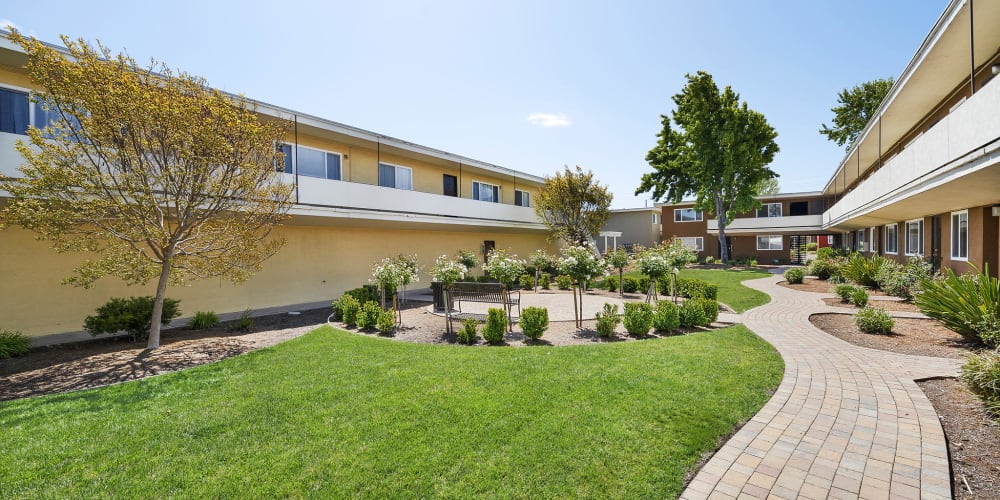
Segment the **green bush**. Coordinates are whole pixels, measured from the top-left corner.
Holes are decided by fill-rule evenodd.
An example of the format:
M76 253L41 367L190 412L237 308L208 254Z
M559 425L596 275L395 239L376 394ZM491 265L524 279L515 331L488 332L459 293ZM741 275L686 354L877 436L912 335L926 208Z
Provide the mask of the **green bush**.
M949 328L971 340L995 347L1000 346L1000 291L1000 282L997 278L989 276L987 268L980 274L957 276L949 268L946 275L938 279L922 279L919 283L920 291L913 300L921 312L932 318L940 320Z
M701 308L704 312L706 320L705 324L701 326L707 326L718 319L720 309L719 304L716 300L703 298L695 298L687 301Z
M821 280L828 280L835 274L839 274L839 268L834 260L824 259L814 259L808 266L806 270L807 274L815 276Z
M519 285L521 289L532 289L534 286L534 279L533 275L523 274L518 278Z
M715 258L712 256L710 255L705 257L704 262L706 264L712 264L715 262Z
M354 298L359 305L370 301L379 302L378 288L374 285L364 285L361 287L346 291L340 298L333 302L333 312L336 319L344 320L344 311L340 304L344 296Z
M806 251L814 252L817 251L818 247L818 243L814 242L809 242L805 244Z
M639 276L637 279L637 287L636 291L639 293L647 293L650 287L650 278L647 276Z
M203 329L211 328L219 325L220 321L218 315L211 311L201 312L203 311L197 311L189 323L189 328L198 330Z
M879 290L885 290L885 286L899 274L902 272L903 267L893 260L885 259L884 263L877 269L874 278L876 286Z
M855 287L852 291L850 297L850 303L858 307L864 307L868 304L869 298L869 293L863 288L859 287Z
M835 285L834 289L834 293L840 298L842 302L849 303L851 302L851 297L855 290L859 288L855 285L844 283Z
M85 317L84 329L94 335L124 331L132 335L133 339L140 340L147 338L151 324L154 298L147 296L141 297L113 298L96 310L96 315ZM163 302L161 323L165 325L181 314L178 300L164 298Z
M621 288L624 293L636 293L639 288L639 281L635 277L631 276L624 276L621 283Z
M785 271L783 275L788 284L802 284L805 274L803 270L799 268L792 268Z
M894 326L894 320L884 309L875 307L864 307L857 312L855 319L855 323L862 332L880 334L889 334Z
M479 321L473 318L467 318L462 321L462 328L456 332L457 339L459 343L470 345L476 343L479 325Z
M543 307L526 307L521 313L520 323L522 331L526 337L535 340L541 337L549 325L549 318L547 309Z
M966 364L962 368L962 379L972 391L982 397L990 410L995 415L1000 415L1000 351L988 351L968 356Z
M605 283L606 289L610 292L614 292L618 291L618 276L610 276L605 279Z
M679 309L679 319L681 327L688 328L698 326L707 326L709 322L704 309L696 300L685 300L681 305Z
M31 339L19 331L15 331L0 329L0 359L5 359L22 355L29 352L31 345Z
M334 303L334 309L340 311L339 316L348 328L356 328L358 315L361 309L361 303L354 297L346 293Z
M870 258L867 258L860 254L854 254L840 267L840 273L849 280L861 286L877 289L879 287L877 278L883 267L896 265L896 263L877 255Z
M604 303L603 312L596 313L595 317L597 321L596 328L600 337L607 338L613 336L616 328L621 319L620 318L618 312L618 306L615 304Z
M817 248L817 259L825 259L823 260L832 259L838 257L844 257L848 255L848 253L846 249L830 247Z
M242 312L238 319L233 321L228 328L229 331L240 332L248 332L252 331L254 322L251 316L253 311L248 308Z
M374 301L370 301L363 304L357 315L357 325L359 329L365 330L375 328L382 310L380 304Z
M718 296L718 286L700 279L682 278L678 278L677 283L678 295L688 298L705 298L717 300Z
M561 290L568 290L572 288L572 278L567 275L560 275L556 277L556 281L557 287Z
M551 283L551 277L549 273L541 273L539 280L539 284L541 288L546 290L550 289Z
M396 311L391 308L386 311L379 311L376 323L376 327L380 334L385 335L390 335L396 330Z
M498 344L502 342L507 329L507 318L506 313L503 309L495 308L489 308L486 323L482 330L483 337L489 344Z
M887 293L894 296L910 300L919 292L919 285L922 280L933 278L934 273L932 264L918 257L911 257L905 266L900 269L894 274L883 282L880 282L880 287Z
M652 306L646 303L638 302L630 302L624 304L623 325L628 333L640 337L646 336L649 332L653 325L653 318L654 316Z
M675 330L680 326L679 309L677 305L670 301L662 300L664 301L658 301L654 315L653 324L654 329L659 332L669 332Z

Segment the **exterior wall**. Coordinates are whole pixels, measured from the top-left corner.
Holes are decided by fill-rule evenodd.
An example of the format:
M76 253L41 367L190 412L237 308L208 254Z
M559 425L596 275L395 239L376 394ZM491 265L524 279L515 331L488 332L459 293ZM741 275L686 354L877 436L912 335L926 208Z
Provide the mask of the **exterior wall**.
M622 236L618 237L618 245L629 244L639 244L645 247L652 247L660 244L662 240L661 223L653 224L652 220L654 213L658 218L662 217L660 209L651 209L645 210L623 211L613 211L601 231L614 231L621 232ZM608 251L604 246L604 238L597 237L598 248L602 251ZM608 248L612 249L612 238L608 237Z
M699 260L703 260L709 256L719 258L719 246L717 236L707 233L707 215L703 213L703 220L687 222L674 222L674 209L692 208L694 204L679 204L662 207L662 236L661 241L668 241L674 237L703 237L703 250L697 253Z
M278 229L277 234L287 239L286 245L273 257L263 264L263 269L244 284L235 285L217 278L194 282L188 287L172 286L168 289L168 297L180 299L183 315L188 316L199 310L211 310L219 313L332 300L340 296L344 291L367 283L372 263L379 259L404 253L417 255L423 268L420 278L411 288L429 288L430 278L427 273L440 254L452 255L460 248L479 253L484 240L495 240L496 248L508 249L525 259L535 249L541 248L553 254L555 250L546 240L547 233L539 231L531 233L436 231L417 229L312 226L288 225ZM10 227L0 232L0 275L5 276L0 282L0 315L2 328L18 330L33 336L82 330L83 319L112 296L154 295L155 282L144 286L126 286L114 278L103 278L90 290L58 284L87 257L82 254L57 254L44 242L37 241L31 232L15 227ZM478 267L473 274L483 274Z

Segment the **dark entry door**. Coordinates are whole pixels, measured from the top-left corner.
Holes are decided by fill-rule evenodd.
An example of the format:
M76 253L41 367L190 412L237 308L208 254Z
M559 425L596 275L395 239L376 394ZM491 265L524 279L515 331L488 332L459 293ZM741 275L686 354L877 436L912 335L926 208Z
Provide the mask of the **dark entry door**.
M936 270L940 265L942 257L941 254L942 223L941 219L942 215L936 215L931 218L931 263Z

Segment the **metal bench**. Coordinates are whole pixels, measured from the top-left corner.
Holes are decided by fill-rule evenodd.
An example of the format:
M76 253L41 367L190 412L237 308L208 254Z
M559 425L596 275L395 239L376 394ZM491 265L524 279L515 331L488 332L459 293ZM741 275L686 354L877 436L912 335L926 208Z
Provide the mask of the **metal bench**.
M521 313L520 306L520 291L506 291L503 284L496 283L455 282L449 290L450 299L454 301L458 313L451 316L455 319L473 318L483 320L486 316L462 312L461 302L471 302L499 304L507 311L509 325L513 323L512 308L517 307L519 317Z

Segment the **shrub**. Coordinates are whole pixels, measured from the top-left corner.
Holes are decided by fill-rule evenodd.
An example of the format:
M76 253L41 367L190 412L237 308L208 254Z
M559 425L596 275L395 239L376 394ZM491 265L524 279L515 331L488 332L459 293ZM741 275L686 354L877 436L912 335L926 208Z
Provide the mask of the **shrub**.
M376 322L376 327L380 334L389 335L395 331L396 327L396 312L393 308L386 311L379 311Z
M94 336L104 333L115 333L123 330L132 335L133 339L140 340L147 338L151 324L154 298L147 296L141 297L113 298L96 310L96 315L85 317L84 328ZM165 325L181 314L178 300L164 298L162 312L161 323Z
M995 414L1000 414L1000 351L974 353L967 358L967 362L962 368L962 379L972 391L982 397L991 411Z
M4 330L0 328L0 359L5 359L18 356L29 352L31 345L30 338L19 331Z
M855 287L852 291L850 297L850 303L858 307L865 307L868 303L869 299L869 295L867 291L863 288L859 287Z
M647 276L641 276L637 278L637 289L636 291L640 293L645 293L649 291L651 279Z
M229 331L246 332L250 332L253 328L252 309L248 308L241 313L240 317L232 322L228 328Z
M198 310L189 323L189 328L197 330L211 328L217 326L220 322L218 315L211 311L203 312Z
M857 312L855 319L855 323L862 332L880 334L886 334L890 333L894 325L894 320L884 309L875 307L864 307Z
M834 292L837 296L841 298L842 302L849 303L851 302L851 297L855 290L860 287L850 284L843 283L835 285Z
M718 286L699 279L677 278L677 284L678 294L683 297L692 298L706 298L716 300L718 295Z
M885 261L876 271L874 279L878 289L884 290L886 285L898 275L902 271L903 267L893 260L886 259Z
M470 345L476 343L479 325L479 321L473 318L467 318L462 321L462 328L456 332L457 339L459 343Z
M365 330L375 328L382 310L380 304L370 300L362 305L357 315L357 325L359 329Z
M654 316L652 306L646 303L638 302L624 303L624 312L623 325L628 333L640 337L645 337L653 326L653 318Z
M706 256L704 260L704 263L707 264L711 264L715 262L715 258L712 256Z
M507 318L506 313L503 309L495 308L489 308L486 323L483 328L482 333L485 340L491 344L498 344L502 342L507 328Z
M639 288L639 281L635 277L629 276L624 276L621 283L622 291L625 293L636 293Z
M596 327L599 335L602 337L607 338L613 336L620 319L618 312L618 306L615 304L611 304L605 303L603 313L601 312L596 313L595 317L597 321Z
M814 252L817 251L818 247L818 243L814 242L807 242L805 246L806 251Z
M345 317L343 308L341 304L345 297L349 297L355 299L359 306L370 301L379 302L378 290L375 285L364 285L364 286L346 291L340 298L333 302L333 310L335 318L339 319L343 322ZM347 326L354 326L352 323Z
M815 276L821 280L828 280L835 274L839 273L839 269L834 260L820 259L815 259L807 266L807 274Z
M527 307L522 311L520 321L522 331L526 337L535 340L541 337L549 325L549 319L547 309L543 307Z
M561 290L569 290L572 286L572 278L567 275L560 275L556 277L557 287Z
M353 328L357 326L357 318L361 308L361 303L354 297L345 293L345 294L334 303L334 309L340 311L339 316L348 328Z
M789 284L802 284L805 274L803 270L799 268L792 268L785 271L783 276Z
M969 339L995 347L1000 345L1000 298L1000 281L988 274L987 268L981 274L956 276L951 270L947 270L947 275L939 279L922 279L919 283L920 291L913 300L921 312L932 318L940 320L949 328Z
M680 326L679 307L672 302L664 300L665 301L658 301L654 315L653 322L653 326L656 331L663 332L669 332L675 330Z
M880 282L880 287L887 293L894 296L910 300L919 292L919 285L922 279L931 279L934 275L932 264L918 257L911 257L907 264L900 269L893 275L884 282Z
M679 309L679 316L680 326L686 328L697 326L707 326L709 322L704 309L696 300L686 300L681 305Z
M878 289L877 275L878 276L883 267L895 265L895 263L878 255L868 258L856 253L848 259L840 268L840 273L846 278L861 286Z
M614 292L618 291L618 276L610 276L605 279L605 286L609 292Z
M822 260L832 259L838 257L843 257L849 255L846 249L830 247L817 248L817 259L824 259Z
M720 309L719 304L716 300L703 298L695 298L688 301L701 308L705 315L706 321L703 326L707 326L718 319Z
M551 281L551 277L549 273L542 273L539 280L539 284L541 288L546 290L550 289Z

